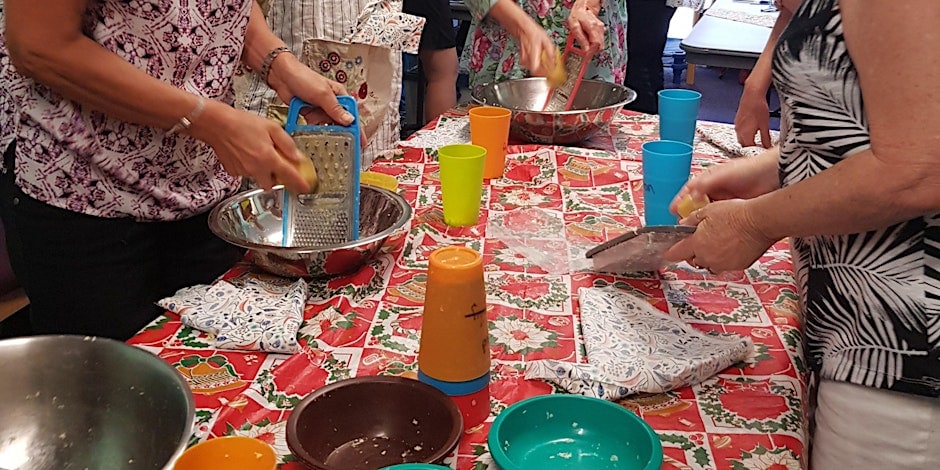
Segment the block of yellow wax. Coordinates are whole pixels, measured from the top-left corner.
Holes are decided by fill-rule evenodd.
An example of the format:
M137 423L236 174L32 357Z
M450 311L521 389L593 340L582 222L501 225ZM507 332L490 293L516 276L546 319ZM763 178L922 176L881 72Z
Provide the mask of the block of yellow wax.
M695 199L693 199L691 195L687 195L677 204L677 212L680 218L683 219L689 216L693 212L707 205L710 201L707 195L702 195Z
M295 167L309 186L308 195L316 192L318 187L319 181L316 168L312 160L307 157L302 157L299 161L293 162ZM297 194L302 193L297 187L287 187L288 191ZM281 184L276 178L275 179L275 184Z
M567 72L564 66L563 58L561 52L556 49L555 61L546 78L548 83L551 87L556 87L564 84L567 79ZM542 57L542 62L546 64L548 63L548 57L543 50Z
M318 185L318 177L316 167L310 158L304 157L297 163L297 168L303 178L307 183L310 189L310 193L316 192Z

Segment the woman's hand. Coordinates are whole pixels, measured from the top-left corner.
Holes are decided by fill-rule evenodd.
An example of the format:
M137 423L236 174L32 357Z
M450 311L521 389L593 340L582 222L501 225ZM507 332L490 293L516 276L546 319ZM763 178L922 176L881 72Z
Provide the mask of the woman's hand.
M694 212L679 223L698 226L695 233L674 245L664 253L664 259L671 261L686 260L689 264L714 272L741 270L747 268L762 256L777 240L769 240L761 231L757 223L757 217L773 217L775 214L752 214L750 201L737 199L713 202Z
M530 20L530 24L526 25L522 30L517 38L520 46L519 49L520 53L519 62L522 66L530 71L532 75L544 77L548 76L554 66L556 60L557 48L555 44L548 35L546 31L537 24L534 20Z
M303 115L309 123L324 123L329 122L347 126L354 120L353 116L342 107L336 99L336 95L347 95L344 85L326 78L307 67L291 54L284 53L278 56L272 65L271 71L268 77L268 83L284 103L289 103L293 97L299 97L304 101L318 107L313 113Z
M766 98L766 90L763 92L750 90L746 86L740 100L734 122L734 126L738 142L743 146L756 146L755 134L760 134L760 145L767 149L771 146L769 108Z
M269 189L276 184L283 184L292 191L304 194L312 189L297 169L301 158L305 158L298 149L293 140L277 122L243 111L235 109L220 102L207 100L205 110L186 132L194 137L207 143L212 147L224 169L232 175L250 177L262 188Z
M581 48L586 50L593 54L602 49L604 44L604 39L606 31L606 27L598 17L600 9L600 3L596 0L577 0L572 6L567 22L569 33L573 35Z
M670 204L671 213L677 213L678 205L686 196L691 196L695 200L701 200L703 196L707 196L710 200L715 201L738 198L750 199L780 188L777 170L778 148L774 147L757 156L734 159L711 167L691 179L683 186Z

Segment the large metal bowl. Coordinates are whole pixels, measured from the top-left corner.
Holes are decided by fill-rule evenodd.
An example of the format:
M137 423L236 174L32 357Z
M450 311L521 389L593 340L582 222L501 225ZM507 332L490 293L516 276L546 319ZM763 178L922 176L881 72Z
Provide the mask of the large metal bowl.
M185 448L191 435L194 416L194 404L190 389L184 378L172 367L150 352L109 339L75 336L39 336L0 341L0 374L3 378L0 397L0 469L100 469L165 469Z
M472 93L472 99L476 104L503 107L512 110L510 136L512 140L551 144L571 144L581 142L602 131L607 131L613 119L624 106L637 98L634 91L621 85L595 80L583 80L573 102L572 110L546 113L541 111L549 95L550 88L545 78L525 78L493 83L476 88Z
M388 237L407 224L413 214L410 205L398 194L384 189L363 185L360 190L360 207L359 240L337 245L314 247L281 247L282 233L282 211L283 189L279 186L271 190L256 189L237 194L219 203L210 213L209 222L210 229L223 240L251 251L251 261L261 268L276 275L288 277L323 278L354 272L370 261L384 244Z

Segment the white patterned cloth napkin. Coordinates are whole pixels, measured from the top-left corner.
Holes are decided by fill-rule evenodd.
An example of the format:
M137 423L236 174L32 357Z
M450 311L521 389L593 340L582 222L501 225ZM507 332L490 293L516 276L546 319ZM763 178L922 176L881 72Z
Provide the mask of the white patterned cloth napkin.
M363 44L395 50L400 50L406 53L417 54L424 25L427 20L423 17L407 14L401 12L401 4L393 5L391 1L377 0L366 5L358 17L356 28L341 41L348 44Z
M697 126L696 131L700 138L696 143L714 146L730 158L749 157L758 155L766 151L762 146L750 146L744 147L739 144L737 140L737 136L733 127L725 124L709 123L700 122ZM779 141L779 131L770 130L771 141L775 144ZM703 153L711 153L706 147Z
M737 335L717 336L705 335L682 322L659 311L644 301L625 292L610 288L582 288L579 292L583 332L587 353L588 364L548 360L528 362L525 375L527 379L542 379L552 382L569 392L610 400L617 400L636 393L660 393L700 383L735 363L745 359L754 346L751 339Z
M299 350L297 334L303 319L303 311L307 296L307 284L302 278L291 284L278 284L248 277L240 287L225 281L219 281L211 285L198 285L181 289L172 296L158 301L159 306L180 315L183 324L214 336L215 347L219 349L242 350L251 350L278 353L293 353Z
M400 146L435 150L443 146L453 144L461 144L470 143L469 116L458 116L454 117L446 116L440 116L433 130L420 130L416 132L407 140L400 142Z

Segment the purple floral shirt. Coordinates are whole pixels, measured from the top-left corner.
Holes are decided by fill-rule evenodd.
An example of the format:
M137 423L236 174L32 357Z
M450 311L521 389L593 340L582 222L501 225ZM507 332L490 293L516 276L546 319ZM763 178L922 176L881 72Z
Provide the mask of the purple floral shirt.
M471 88L492 82L525 77L529 74L519 65L519 44L496 21L487 16L493 0L464 0L474 19L469 34L470 46L465 49L463 59L469 72ZM600 20L606 25L605 45L593 58L585 74L584 79L595 79L615 83L624 83L627 60L626 34L627 20L626 0L601 0ZM568 30L566 22L575 0L514 0L544 28L562 51L566 45Z
M0 34L0 151L16 140L16 181L26 194L51 205L81 213L109 218L130 217L140 220L178 220L203 212L237 189L240 179L225 173L210 146L185 135L169 135L163 130L120 121L64 98L46 86L16 74L7 54L4 33ZM252 3L248 0L142 0L138 1L100 0L90 2L82 23L84 34L150 75L192 93L231 104L233 100L232 80L240 59ZM146 103L149 97L139 96Z

